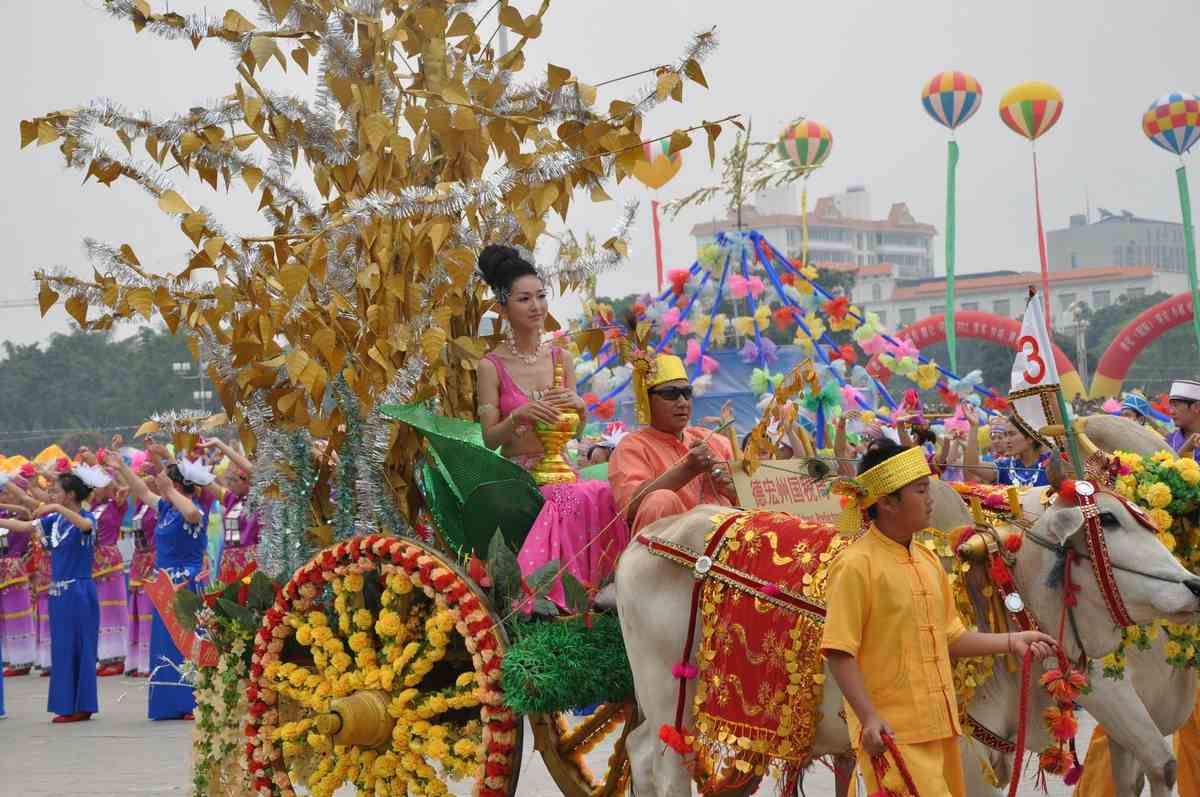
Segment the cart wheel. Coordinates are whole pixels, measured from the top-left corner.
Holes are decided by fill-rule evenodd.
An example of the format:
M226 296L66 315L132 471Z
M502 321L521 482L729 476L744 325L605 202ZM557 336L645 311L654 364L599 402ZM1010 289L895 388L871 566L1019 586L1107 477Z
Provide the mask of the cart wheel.
M629 785L630 767L625 741L640 721L636 703L631 702L600 704L586 717L564 712L529 716L535 745L555 782L565 797L617 797L626 793ZM589 754L607 739L615 740L611 754L599 754L589 760Z
M256 793L262 797L294 797L300 784L315 797L329 797L344 784L352 784L360 795L447 795L452 782L474 780L482 797L505 797L515 793L521 747L522 723L504 703L499 685L500 663L508 641L485 596L442 554L416 541L383 536L356 537L323 551L293 575L267 613L256 636L249 685L246 751Z

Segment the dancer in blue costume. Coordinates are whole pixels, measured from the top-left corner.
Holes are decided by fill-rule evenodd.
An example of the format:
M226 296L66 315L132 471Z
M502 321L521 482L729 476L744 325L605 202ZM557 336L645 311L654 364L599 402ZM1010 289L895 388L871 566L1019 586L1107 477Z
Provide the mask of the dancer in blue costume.
M58 476L51 495L52 503L40 505L33 513L36 518L33 522L12 518L0 520L0 527L15 531L37 531L43 536L51 558L51 584L49 590L52 666L47 710L55 714L53 723L67 723L88 720L98 709L96 668L99 625L99 603L92 577L94 550L94 517L81 506L95 488L106 486L112 479L100 468L82 465Z
M197 582L203 566L207 543L208 508L211 504L203 498L203 488L214 480L213 474L205 465L182 458L153 477L153 490L122 461L117 464L134 497L146 505L156 507L158 518L154 534L156 550L155 570L166 570L176 584L183 582L187 588L197 592L202 585ZM195 704L193 687L184 681L179 669L183 660L156 608L153 613L150 644L150 682L148 716L151 720L192 719Z

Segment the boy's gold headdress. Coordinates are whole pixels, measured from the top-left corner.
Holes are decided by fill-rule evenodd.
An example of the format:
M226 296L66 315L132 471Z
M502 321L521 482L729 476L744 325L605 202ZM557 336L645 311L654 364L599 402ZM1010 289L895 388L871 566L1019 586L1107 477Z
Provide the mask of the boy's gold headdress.
M841 478L834 482L830 491L842 496L843 511L838 523L840 532L847 535L857 534L862 525L862 513L877 502L882 497L896 492L914 481L932 475L923 450L919 447L912 447L869 469L855 478Z

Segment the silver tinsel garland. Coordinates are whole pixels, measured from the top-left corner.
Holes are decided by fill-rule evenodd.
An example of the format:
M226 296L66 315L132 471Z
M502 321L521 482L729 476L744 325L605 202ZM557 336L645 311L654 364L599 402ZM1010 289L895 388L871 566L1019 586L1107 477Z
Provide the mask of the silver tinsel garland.
M373 533L388 527L397 534L408 528L397 508L384 478L384 465L390 449L394 421L378 412L380 405L402 404L411 399L427 365L422 357L414 355L398 371L378 398L375 406L362 425L361 447L356 486L358 528L361 533Z
M616 250L611 248L606 248L593 256L582 256L572 259L560 257L556 262L543 270L544 276L548 278L566 277L578 280L592 277L613 269L627 258ZM612 232L612 237L624 243L628 248L633 229L633 225L639 205L638 201L628 201L623 207L622 213Z

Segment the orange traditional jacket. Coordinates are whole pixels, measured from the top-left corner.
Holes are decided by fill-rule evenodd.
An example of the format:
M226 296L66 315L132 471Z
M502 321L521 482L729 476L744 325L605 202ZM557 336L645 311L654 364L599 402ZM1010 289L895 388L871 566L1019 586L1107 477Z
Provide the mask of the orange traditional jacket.
M608 474L614 500L619 509L626 507L643 484L661 475L685 456L690 448L700 441L705 441L717 456L727 461L732 458L731 445L725 437L700 427L689 427L684 430L682 440L648 426L639 429L623 438L610 457ZM730 501L716 492L707 477L699 476L675 492L688 511L703 503L731 505Z
M906 548L885 536L872 524L868 532L847 547L831 566L826 594L827 614L821 649L842 651L856 658L875 711L892 727L896 743L915 744L961 735L948 647L966 631L956 611L948 578L936 554L914 541ZM858 748L862 725L846 701L845 706L851 741Z

